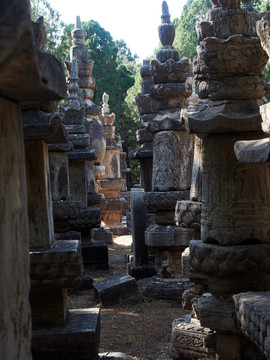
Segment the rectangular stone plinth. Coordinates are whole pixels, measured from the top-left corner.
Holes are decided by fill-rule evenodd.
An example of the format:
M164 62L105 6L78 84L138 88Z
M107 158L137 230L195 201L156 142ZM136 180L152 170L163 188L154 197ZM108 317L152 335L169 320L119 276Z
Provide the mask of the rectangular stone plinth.
M120 274L102 281L96 282L93 283L93 287L100 300L101 304L106 307L106 306L110 306L118 303L122 300L127 301L136 301L142 298L142 296L138 288L135 278L129 275L125 274Z
M152 224L146 229L145 234L145 242L147 246L156 247L183 247L183 249L189 246L189 243L192 239L193 234L194 230L190 229L181 228L174 226L168 226Z
M33 360L79 360L97 360L100 338L100 320L99 309L92 309L70 310L67 323L62 327L53 328L45 330L33 331L32 344L32 354Z
M265 355L267 359L270 359L270 292L248 292L244 293L241 293L233 296L234 301L236 310L237 317L242 331L252 342L256 344Z
M80 243L78 240L59 240L61 241L56 241L54 247L47 249L38 250L30 252L30 264L31 271L30 273L32 290L34 287L55 288L71 288L76 287L76 285L80 283L80 278L82 271L82 267Z
M215 352L213 348L215 344L215 332L207 328L202 327L199 320L191 319L188 323L186 317L182 318L173 320L172 329L172 358L176 360L179 359L188 359L195 360L200 359L215 360L216 356Z

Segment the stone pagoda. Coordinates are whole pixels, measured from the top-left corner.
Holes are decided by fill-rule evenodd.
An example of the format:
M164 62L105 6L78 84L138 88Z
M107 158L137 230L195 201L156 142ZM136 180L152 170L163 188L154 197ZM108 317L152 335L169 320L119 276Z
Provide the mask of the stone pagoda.
M70 50L70 58L71 62L65 61L71 82L72 76L71 71L72 59L76 58L78 69L78 84L81 96L81 102L80 107L75 111L74 104L67 110L70 112L72 119L70 124L66 124L70 128L69 132L71 141L75 142L77 146L77 151L82 157L80 162L84 164L83 174L79 176L74 173L76 181L81 181L85 184L79 188L83 191L83 199L85 210L85 216L78 231L81 231L82 237L82 251L84 262L95 267L108 267L108 249L105 241L93 239L94 228L99 227L101 222L100 213L100 201L104 196L96 192L96 181L101 179L105 173L105 168L102 164L106 148L106 141L103 126L99 119L99 114L101 114L101 107L94 104L92 101L94 94L95 80L92 75L93 65L93 61L89 60L87 47L85 45L85 32L82 28L79 15L77 16L75 29L72 31L73 45ZM75 152L68 153L70 161L74 160L74 164L78 164ZM91 153L95 155L91 158L87 157ZM74 110L78 115L73 115ZM74 154L75 157L71 159Z
M258 107L263 104L262 98L265 93L265 85L261 75L267 61L267 56L254 29L252 18L246 8L241 9L239 0L223 1L213 1L213 9L208 13L206 21L198 25L199 45L197 49L198 56L194 60L194 70L195 78L199 83L199 96L203 100L204 110L186 118L186 128L191 133L196 133L202 140L203 165L202 182L201 240L190 242L191 264L195 271L207 277L210 292L199 299L197 304L198 314L201 325L216 331L216 343L215 350L220 359L250 359L248 354L253 353L253 358L261 358L256 348L241 332L236 319L233 295L241 292L269 290L269 269L268 260L270 248L269 237L269 196L268 185L269 163L238 163L234 151L235 142L243 140L257 140L265 136L261 130L261 116Z
M193 229L185 229L175 226L174 213L177 200L188 200L190 191L194 141L194 137L187 134L184 124L180 122L180 113L182 108L187 106L187 98L191 95L192 89L191 85L186 83L189 70L189 61L186 57L179 60L179 54L172 46L175 34L175 26L171 24L169 11L166 1L162 2L162 22L158 29L162 48L157 54L156 58L149 63L145 62L143 66L143 93L137 95L136 100L144 127L144 133L150 133L153 139L153 167L151 191L145 193L146 210L155 214L155 223L149 226L145 232L145 243L155 254L155 266L157 274L157 279L149 279L144 282L146 290L161 287L160 294L157 289L157 296L166 297L167 287L169 297L180 296L184 289L191 284L187 281L180 284L179 280L182 274L181 265L181 254L188 245L193 233ZM171 289L175 286L180 288L175 291Z
M121 222L123 216L123 212L129 209L128 203L125 199L121 197L120 191L125 189L125 179L121 178L120 150L119 145L115 140L115 126L113 126L115 119L115 114L110 112L108 101L109 101L109 95L104 92L103 99L102 114L99 116L104 128L106 139L106 150L103 162L105 167L105 175L103 179L98 182L99 192L104 194L105 198L102 202L101 211L103 226L111 231L114 235L123 235L128 232Z

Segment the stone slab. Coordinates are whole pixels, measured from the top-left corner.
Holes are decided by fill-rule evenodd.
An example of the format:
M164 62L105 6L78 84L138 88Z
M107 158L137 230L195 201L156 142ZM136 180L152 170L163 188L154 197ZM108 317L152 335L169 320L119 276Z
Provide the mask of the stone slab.
M94 150L83 149L83 148L81 149L75 149L71 151L67 152L67 155L69 160L96 160L96 156Z
M135 279L131 276L126 274L120 274L102 281L96 282L93 283L93 287L95 291L101 302L102 306L106 307L111 306L120 302L120 301L131 302L137 301L143 299Z
M83 240L82 245L82 255L84 264L87 264L88 268L90 266L96 268L103 269L107 269L109 268L108 259L108 246L105 241L101 240L94 240L90 243L85 243Z
M188 279L182 278L184 279L167 279L161 278L154 276L155 277L144 279L142 282L142 291L144 296L151 297L158 299L168 299L181 301L182 299L183 292L194 285Z
M70 310L68 320L65 326L56 328L47 329L43 329L39 331L33 331L32 344L32 354L33 360L73 360L77 359L84 360L98 360L98 353L100 338L100 320L99 309L91 308L92 309Z
M172 326L172 358L176 360L186 359L195 360L205 359L206 360L216 360L216 354L214 348L216 340L215 332L207 328L201 326L200 321L192 318L187 323L187 317L182 317L184 318L174 319Z
M192 239L194 229L189 229L181 228L174 226L166 226L162 225L152 224L146 229L145 234L145 242L147 246L156 247L182 247L184 248L189 246L189 243Z

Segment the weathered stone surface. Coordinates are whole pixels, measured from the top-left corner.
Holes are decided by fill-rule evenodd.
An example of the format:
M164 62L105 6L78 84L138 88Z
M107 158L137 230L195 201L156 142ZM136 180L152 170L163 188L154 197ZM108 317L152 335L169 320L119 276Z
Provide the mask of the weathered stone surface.
M168 98L175 99L179 99L186 98L190 96L192 92L192 89L191 84L185 83L165 83L161 84L157 84L152 87L149 93L152 98L157 99L164 99Z
M65 152L49 152L50 179L52 199L54 201L59 201L68 199L70 195L68 165L68 161L67 156Z
M138 94L135 99L140 113L141 115L151 113L156 113L162 110L169 108L179 108L186 107L186 100L170 99L157 99L159 100L154 99L148 94Z
M159 225L175 225L174 216L174 211L157 211L155 214L155 223Z
M68 152L67 155L70 161L71 160L95 160L96 158L95 152L93 150L83 149L75 149L73 150Z
M163 248L159 249L158 247L155 247L155 266L156 272L158 277L162 278L179 279L182 277L181 254L183 249L178 249L178 251L174 248L173 247L165 249Z
M203 358L210 360L216 360L216 355L214 349L216 339L214 331L207 328L201 326L200 321L192 318L188 323L185 317L177 319L174 319L172 326L172 358L176 360L186 358L184 359L198 360Z
M54 231L53 220L52 203L49 178L50 177L49 170L49 161L47 144L42 140L40 141L27 141L25 144L26 170L27 178L28 204L29 235L30 247L35 248L50 247L54 241Z
M96 163L102 164L105 155L106 147L105 133L101 121L94 117L86 117L83 123L85 127L86 131L90 136L90 149L94 150L97 158Z
M190 241L191 264L195 271L208 276L209 285L209 289L213 295L228 297L238 292L249 291L269 291L269 282L270 264L269 260L270 244L245 245L229 246L220 246L202 243L201 241Z
M61 240L55 242L54 247L49 248L38 251L30 251L31 279L31 284L32 288L45 286L47 287L70 288L75 287L80 284L80 279L82 268L80 242L76 240Z
M1 67L0 95L21 103L24 102L28 105L35 103L46 103L51 100L59 100L65 97L66 93L66 87L64 73L61 64L55 57L48 53L44 53L36 46L29 4L28 0L20 1L17 0L3 4L1 8L1 33L4 34L0 42L0 46L3 50L1 52L0 61L1 65L6 65Z
M203 162L202 155L202 139L201 139L195 135L194 140L194 154L193 159L192 176L191 180L190 199L193 201L201 201L202 179L202 160Z
M269 103L265 104L260 106L260 112L262 119L262 123L261 125L263 132L267 133L265 134L270 134L270 112Z
M145 243L145 226L146 226L145 222L146 210L144 202L144 194L145 194L143 189L138 189L132 188L131 191L130 205L131 213L131 224L132 234L133 248L135 264L136 266L140 266L147 265L149 261L148 258L148 252L147 247Z
M190 189L191 183L192 164L193 160L194 138L189 136L186 132L178 131L163 131L155 134L153 145L153 176L152 180L153 184L153 190L160 191L185 190Z
M141 144L147 142L152 142L153 140L153 133L152 133L146 129L144 128L143 128L136 131L136 140Z
M111 179L109 180L105 179L100 181L100 186L104 192L105 189L106 190L113 190L117 189L118 190L122 190L124 187L124 179L119 178L117 179Z
M55 232L63 232L72 230L85 231L89 230L92 228L99 227L101 220L100 213L100 209L96 208L83 206L80 202L74 201L63 201L59 202L53 202L53 210L55 225Z
M121 179L120 166L120 154L118 146L117 149L113 150L107 150L105 154L103 162L105 166L105 177L107 180L114 179Z
M263 97L265 93L265 85L263 79L259 76L236 76L232 77L227 77L221 80L207 80L200 82L199 87L199 94L200 98L209 98L214 101L220 100L241 99L239 100L252 99L258 99Z
M268 360L270 357L270 302L270 291L266 292L256 292L258 293L251 292L241 293L233 296L238 321L243 332L252 342L258 346Z
M97 240L102 240L106 242L108 244L113 244L113 235L111 231L107 229L103 228L105 227L101 227L97 229L94 229L94 239Z
M270 158L270 142L269 138L265 138L265 139L246 141L239 141L234 144L234 149L236 157L239 162L250 163L262 163L269 162Z
M269 163L262 164L258 163L253 164L249 163L239 163L236 158L233 149L235 141L257 139L266 137L263 133L251 132L253 133L229 134L223 134L207 136L203 141L204 153L204 163L203 168L201 233L203 242L211 242L214 240L220 244L225 245L229 245L238 244L244 241L257 242L269 243L269 219L270 213L268 204L270 202L268 189L269 175Z
M226 39L232 35L236 34L240 34L244 36L254 36L253 30L253 26L252 19L247 10L248 9L239 9L241 8L232 9L230 5L225 10L225 7L213 21L214 32L214 36L222 39Z
M191 228L193 229L200 230L201 214L201 205L203 205L199 202L189 201L177 201L175 211L175 219L176 225L185 228Z
M70 310L67 323L66 323L65 327L60 327L37 331L33 331L32 346L32 355L34 360L46 360L49 358L52 360L59 360L59 355L60 353L63 359L72 360L77 357L83 360L98 360L98 353L100 337L100 320L99 309L91 308L93 309Z
M60 143L67 143L67 133L62 123L62 118L59 113L53 113L55 114L40 112L30 114L23 114L23 124L24 136L25 140L44 140L47 144Z
M154 277L145 279L142 282L142 291L144 296L160 299L168 299L177 300L181 299L182 295L184 291L192 286L192 283L187 279L169 279L159 278L155 276Z
M145 242L147 246L156 247L180 247L184 248L188 246L190 241L192 238L193 230L189 229L179 228L175 226L167 226L157 225L153 224L148 227L145 232Z
M129 275L125 274L120 274L102 281L94 282L93 286L96 293L99 297L101 303L104 307L113 305L119 303L120 299L124 300L125 302L142 300L142 296L140 292L135 279Z
M69 134L68 138L70 142L71 141L75 148L83 148L90 147L90 139L89 134L80 134L75 133L77 134Z
M144 195L144 199L147 211L149 212L164 211L174 211L177 201L182 200L188 200L189 196L189 190L182 190L184 191L180 191L152 192L146 192Z
M212 37L214 36L214 32L213 23L209 21L204 21L200 22L196 22L196 30L197 38L199 43L204 39L208 37Z
M255 100L243 100L233 101L213 102L210 107L200 112L189 116L185 121L186 130L190 133L203 134L226 133L231 132L252 131L261 131L261 118L259 110L259 106L263 104L263 100Z
M1 165L0 170L0 208L1 218L0 235L1 239L0 244L0 303L1 323L0 328L1 348L0 352L3 359L10 359L31 360L31 320L29 300L30 283L29 274L29 259L28 255L29 247L29 235L27 209L27 190L25 168L25 160L21 114L21 110L18 104L0 96L0 116L1 120L0 143L0 161ZM4 55L5 51L1 50L0 58ZM2 18L3 5L2 3L0 13ZM4 8L11 5L11 2L5 4ZM14 24L17 24L17 19L14 18ZM26 2L20 2L24 5L21 5L25 7ZM9 43L6 39L5 46Z
M194 58L193 67L194 75L197 80L210 79L218 79L235 76L260 76L267 62L267 56L264 50L263 50L257 37L246 38L240 34L231 36L227 39L220 39L215 37L205 38L197 49L198 53L198 56Z
M89 243L89 235L90 234L86 233L86 239L83 239L82 244L82 252L83 260L84 264L87 264L87 266L96 269L107 269L109 268L108 257L108 247L105 241L103 240L93 240Z
M107 352L105 353L100 353L99 356L101 359L106 360L133 360L130 357L122 353L118 352Z
M269 57L270 52L269 43L269 28L270 20L269 22L270 17L270 13L269 11L265 11L267 12L264 12L262 17L261 20L257 22L256 27L257 32L260 38L261 44L264 50L267 52L267 53Z
M233 329L235 333L240 331L237 321L236 313L234 304L232 300L227 300L227 301L215 299L210 293L207 293L198 299L198 308L201 325L210 328L214 330L225 331L229 331Z
M74 131L74 126L81 126L85 115L85 112L84 107L75 108L74 106L67 105L65 106L60 108L60 112L63 116L63 121L66 127L67 125L69 130L72 125Z
M189 59L185 58L178 61L173 60L175 59L169 58L166 62L162 63L157 59L152 60L151 63L152 74L154 78L155 84L164 83L184 83L188 75L189 69Z

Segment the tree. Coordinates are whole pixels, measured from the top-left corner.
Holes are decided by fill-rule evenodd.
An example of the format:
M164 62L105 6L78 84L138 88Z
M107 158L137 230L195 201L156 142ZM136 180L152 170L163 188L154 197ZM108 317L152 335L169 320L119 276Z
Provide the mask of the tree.
M55 54L56 49L60 42L61 36L65 25L63 21L61 20L59 12L53 9L50 4L47 0L31 0L32 12L32 18L35 22L39 16L43 16L46 28L47 34L47 41L45 51Z

